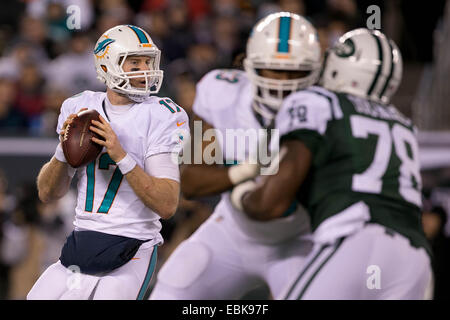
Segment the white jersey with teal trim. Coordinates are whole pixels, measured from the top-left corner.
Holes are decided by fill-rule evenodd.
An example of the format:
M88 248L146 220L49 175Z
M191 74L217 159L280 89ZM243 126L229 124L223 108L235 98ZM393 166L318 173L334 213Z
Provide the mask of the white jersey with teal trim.
M152 239L151 243L159 243L163 241L159 232L161 228L160 217L140 200L109 156L104 148L95 161L77 169L78 185L78 194L76 210L76 217L74 223L76 229L89 230L144 240ZM145 159L150 156L161 153L179 153L182 148L183 142L189 138L188 117L185 111L168 98L163 98L152 96L142 103L136 103L122 116L110 121L102 106L106 96L105 92L84 91L80 94L65 100L62 106L58 121L57 132L60 132L64 122L70 114L77 113L80 109L85 108L97 110L110 124L125 151L133 158L140 167L144 168Z
M221 69L212 71L205 75L197 85L196 97L193 106L194 113L215 128L220 134L218 138L223 157L229 164L242 162L249 159L249 154L256 152L255 140L251 140L252 132L258 137L262 137L257 132L263 129L257 119L252 107L253 99L253 91L249 80L243 71L231 69L226 70ZM251 220L244 214L233 208L230 199L230 191L222 193L222 199L214 210L224 216L231 216L248 237L261 242L276 243L297 234L302 234L309 231L309 220L302 207L298 205L296 213L281 219L274 220L269 223ZM238 140L248 142L238 144ZM235 143L229 143L232 137ZM274 138L273 142L279 143ZM256 143L260 145L260 139Z
M228 160L230 164L243 161L248 157L249 148L246 146L237 152L237 140L233 147L226 148L227 144L227 132L230 137L234 130L241 130L242 134L247 130L257 130L262 128L252 111L252 104L253 102L251 85L244 71L230 69L226 70L214 70L205 75L197 85L196 97L193 106L194 113L214 127L220 133L218 137L222 153L220 160Z

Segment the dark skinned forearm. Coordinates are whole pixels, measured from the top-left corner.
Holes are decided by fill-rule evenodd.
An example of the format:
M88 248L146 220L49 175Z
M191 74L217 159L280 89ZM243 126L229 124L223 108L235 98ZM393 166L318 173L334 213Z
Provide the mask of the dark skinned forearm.
M265 221L281 217L286 211L295 199L298 190L306 177L312 161L312 155L308 148L300 141L292 140L284 143L288 150L285 156L280 163L278 174L266 176L258 187L252 191L245 194L242 198L242 203L244 210L250 218L257 220Z
M192 198L212 195L221 193L232 188L233 186L228 175L228 168L215 165L209 165L201 164L199 165L186 165L181 168L181 190L184 196L189 199Z
M219 194L232 188L233 185L228 176L228 168L213 164L202 163L196 165L192 158L190 164L182 165L180 169L181 185L181 190L185 198L189 199L197 197L209 196ZM195 155L196 149L200 149L202 155L204 154L206 147L212 143L217 143L214 137L211 141L192 141L189 147L191 148L191 155ZM207 130L214 129L212 125L195 115L194 117L194 121L201 121L202 125L202 136ZM217 146L218 151L221 146ZM194 137L194 132L192 132L192 136Z

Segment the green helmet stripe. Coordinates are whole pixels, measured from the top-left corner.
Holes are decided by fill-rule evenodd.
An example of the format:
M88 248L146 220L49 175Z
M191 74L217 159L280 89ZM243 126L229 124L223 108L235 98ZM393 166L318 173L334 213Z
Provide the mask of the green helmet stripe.
M367 93L368 96L370 97L375 87L381 73L383 65L384 59L383 60L383 55L382 46L379 37L373 33L372 34L372 35L376 41L376 42L378 49L378 54L380 62L376 73L373 81Z
M394 69L394 63L393 48L389 40L387 39L386 39L390 49L391 62L390 71L385 83L381 91L379 96L380 98L381 99L385 92L390 82L393 75Z

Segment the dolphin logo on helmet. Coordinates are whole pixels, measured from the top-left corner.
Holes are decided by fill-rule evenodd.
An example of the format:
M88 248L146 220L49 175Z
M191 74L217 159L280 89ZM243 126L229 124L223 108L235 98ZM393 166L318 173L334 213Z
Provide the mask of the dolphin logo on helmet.
M116 40L107 38L102 41L98 43L97 47L95 48L94 53L97 57L103 57L106 52L107 52L107 47L108 49L109 44L113 43ZM101 53L104 52L103 55L99 55L99 53Z
M141 28L131 25L119 25L108 30L100 37L95 46L94 55L97 74L97 78L104 83L112 90L119 93L124 94L132 100L138 102L145 100L152 94L159 92L163 78L163 72L160 68L160 60L161 52L153 42L150 36ZM122 67L128 56L145 56L150 57L150 61L149 70L131 71L125 72ZM133 87L130 80L134 78L145 78L145 87L141 88Z

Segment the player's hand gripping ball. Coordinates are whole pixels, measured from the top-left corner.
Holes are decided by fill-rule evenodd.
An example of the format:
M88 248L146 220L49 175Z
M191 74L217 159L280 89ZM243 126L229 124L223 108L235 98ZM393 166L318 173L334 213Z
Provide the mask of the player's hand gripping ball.
M70 166L77 168L85 165L95 160L103 148L104 147L92 141L92 137L103 139L97 134L89 129L92 120L100 121L99 118L99 113L95 110L81 109L79 113L70 115L65 122L61 135L61 142L65 158Z

